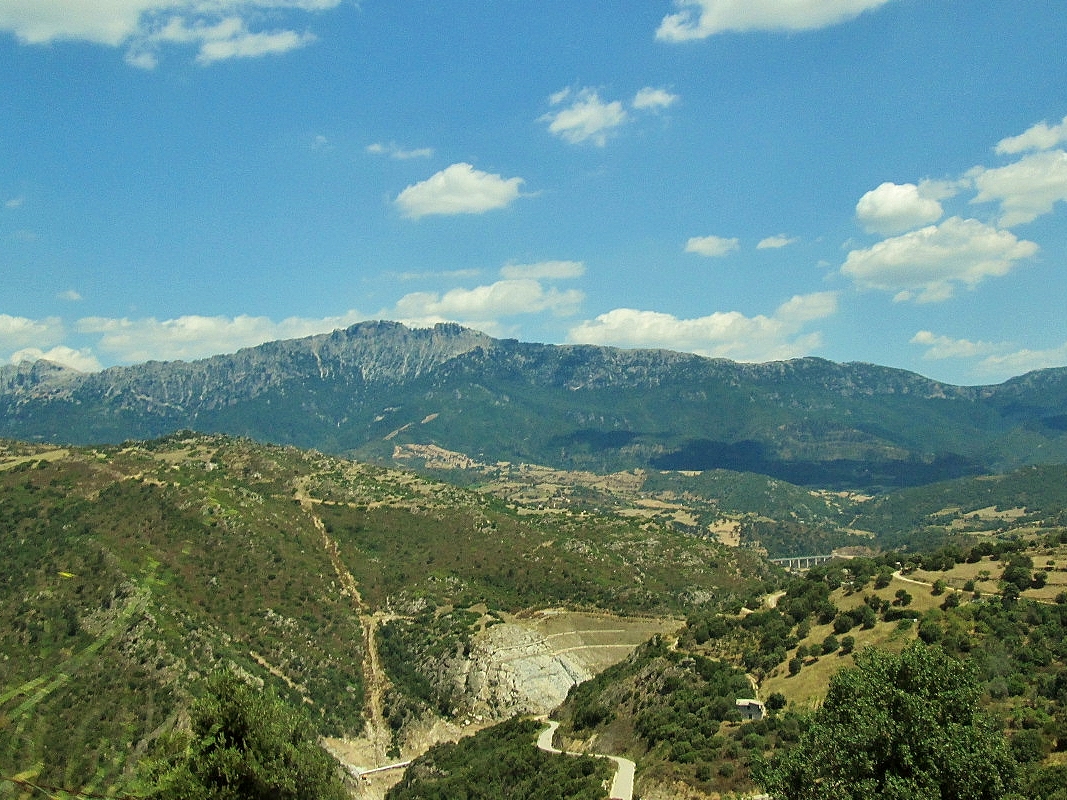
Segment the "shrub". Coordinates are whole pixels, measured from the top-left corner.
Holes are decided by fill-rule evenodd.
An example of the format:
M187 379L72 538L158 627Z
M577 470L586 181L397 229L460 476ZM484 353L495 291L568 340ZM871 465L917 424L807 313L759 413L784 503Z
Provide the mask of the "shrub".
M169 740L174 749L159 759L149 762L147 773L153 787L148 795L149 800L345 800L347 794L341 782L335 760L318 746L315 732L306 716L288 707L271 690L259 691L230 671L215 674L209 681L208 694L196 702L191 709L191 732L188 737Z

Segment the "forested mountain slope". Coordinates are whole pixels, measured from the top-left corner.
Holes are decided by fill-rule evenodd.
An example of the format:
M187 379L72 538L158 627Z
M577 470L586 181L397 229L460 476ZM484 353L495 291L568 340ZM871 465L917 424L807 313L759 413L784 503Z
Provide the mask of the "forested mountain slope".
M837 364L814 358L764 364L743 364L673 352L532 344L496 339L452 324L419 330L379 321L324 335L269 344L195 362L153 362L85 375L42 362L0 368L0 436L58 443L105 443L163 435L182 428L243 435L262 440L387 461L398 444L433 444L485 461L531 462L560 468L605 471L637 468L703 470L719 468L767 474L798 485L888 489L966 475L1003 471L1027 463L1067 463L1067 369L1046 370L987 387L952 387L909 372L866 364Z

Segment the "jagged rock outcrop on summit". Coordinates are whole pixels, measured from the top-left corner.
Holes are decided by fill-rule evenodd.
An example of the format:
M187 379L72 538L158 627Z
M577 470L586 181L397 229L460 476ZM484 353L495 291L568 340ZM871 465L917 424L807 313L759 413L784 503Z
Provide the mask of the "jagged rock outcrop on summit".
M441 363L476 348L489 346L494 340L484 334L452 324L443 324L427 329L411 329L393 322L364 322L332 333L270 343L196 361L150 361L140 365L113 367L97 373L85 373L43 361L0 368L0 391L17 401L28 398L81 399L103 397L122 408L143 408L148 411L164 407L192 411L224 406L254 398L267 390L293 382L340 380L365 383L414 379Z

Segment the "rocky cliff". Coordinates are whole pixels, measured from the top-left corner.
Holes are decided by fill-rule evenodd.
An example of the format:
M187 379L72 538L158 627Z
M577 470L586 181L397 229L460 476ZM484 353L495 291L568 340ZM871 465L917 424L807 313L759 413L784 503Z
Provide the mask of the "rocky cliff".
M576 659L565 653L555 653L544 637L526 627L507 622L488 628L474 639L468 657L449 664L454 696L462 698L461 713L492 719L504 719L519 714L544 714L561 704L573 686L592 677L592 673Z

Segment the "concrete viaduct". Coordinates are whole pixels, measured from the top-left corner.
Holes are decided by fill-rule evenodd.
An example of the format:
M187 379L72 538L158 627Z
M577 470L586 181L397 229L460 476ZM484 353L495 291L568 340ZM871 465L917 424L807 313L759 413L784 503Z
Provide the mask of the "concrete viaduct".
M806 570L834 559L837 556L831 555L818 555L776 558L768 559L773 563L785 567L787 570L795 572Z

